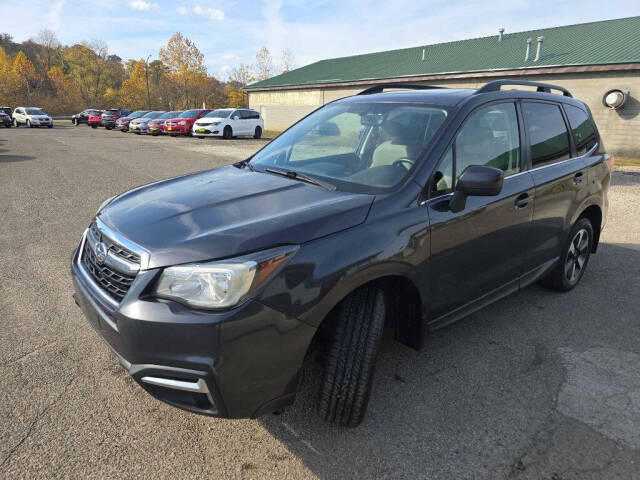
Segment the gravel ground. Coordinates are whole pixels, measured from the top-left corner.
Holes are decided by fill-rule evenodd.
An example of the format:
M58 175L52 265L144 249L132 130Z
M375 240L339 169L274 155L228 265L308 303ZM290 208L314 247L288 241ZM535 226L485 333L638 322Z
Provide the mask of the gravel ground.
M534 285L432 335L421 352L412 351L385 336L368 414L358 429L338 429L315 418L312 402L320 368L311 361L305 369L298 399L284 414L253 420L227 421L189 414L156 401L129 379L74 305L68 262L81 233L103 199L137 185L162 178L221 165L244 158L265 143L251 139L229 141L180 138L152 138L85 128L57 127L52 130L0 129L0 385L0 478L148 478L279 479L284 478L351 479L519 479L588 480L640 478L640 266L640 168L627 167L614 173L609 223L580 287L567 294L557 294Z

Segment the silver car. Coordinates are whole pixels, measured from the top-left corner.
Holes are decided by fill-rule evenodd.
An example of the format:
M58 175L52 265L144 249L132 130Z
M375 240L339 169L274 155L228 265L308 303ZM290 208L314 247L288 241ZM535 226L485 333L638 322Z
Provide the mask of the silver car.
M151 111L143 116L132 120L129 124L129 131L133 133L140 134L147 134L147 125L149 121L162 115L167 112L163 111Z

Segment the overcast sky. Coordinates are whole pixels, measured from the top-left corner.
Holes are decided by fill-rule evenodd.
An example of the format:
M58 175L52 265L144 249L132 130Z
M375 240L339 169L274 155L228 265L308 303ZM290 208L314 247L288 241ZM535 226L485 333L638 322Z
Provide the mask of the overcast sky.
M640 0L575 0L559 2L555 0L513 0L506 2L444 1L396 0L388 2L344 0L261 0L245 1L223 0L29 0L0 0L0 31L6 31L18 42L35 36L41 28L53 29L64 44L96 39L106 41L111 51L124 59L156 56L159 48L178 30L192 39L204 54L210 73L224 78L230 67L241 62L251 62L260 46L267 45L277 62L283 48L290 48L300 66L322 59L496 34L499 27L505 27L507 33L546 27L640 15Z

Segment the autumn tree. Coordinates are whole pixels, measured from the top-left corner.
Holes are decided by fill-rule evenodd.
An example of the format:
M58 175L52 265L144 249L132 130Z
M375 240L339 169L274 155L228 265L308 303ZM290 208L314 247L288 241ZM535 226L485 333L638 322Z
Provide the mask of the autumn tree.
M282 73L286 73L296 68L296 62L295 57L293 53L290 49L286 48L282 51L281 62L281 67Z
M167 68L170 76L179 88L178 95L174 103L174 107L178 105L187 108L197 106L206 97L206 82L207 74L204 62L204 56L198 49L193 42L178 32L171 37L166 47L159 50L159 58Z
M266 46L262 46L256 55L254 68L255 78L258 82L269 78L275 75L275 68L273 63L273 59L269 51Z
M146 108L148 103L146 85L146 65L145 60L141 59L134 62L134 66L128 65L132 70L127 79L122 84L120 97L126 106L134 110L140 110Z
M243 86L253 82L254 78L251 66L247 64L242 63L234 67L233 67L229 75L229 81L232 82L237 83Z
M21 50L16 56L13 62L12 71L15 83L16 94L21 98L24 103L31 103L33 92L38 87L39 79L33 64Z

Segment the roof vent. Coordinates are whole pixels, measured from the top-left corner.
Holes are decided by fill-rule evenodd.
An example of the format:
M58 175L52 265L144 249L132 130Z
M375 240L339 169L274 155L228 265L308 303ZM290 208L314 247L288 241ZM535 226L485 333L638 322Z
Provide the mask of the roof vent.
M529 38L526 41L527 47L526 45L525 62L529 61L530 55L531 46L532 40L533 39Z
M498 31L499 33L498 37L498 41L502 41L503 39L503 33L504 35L505 28L501 27Z
M422 54L421 61L423 61L424 62L426 58L425 56L426 54L426 48L423 48L422 50Z
M540 59L542 51L542 45L544 40L544 36L541 36L537 37L537 45L536 56L534 60L534 61L538 61Z

